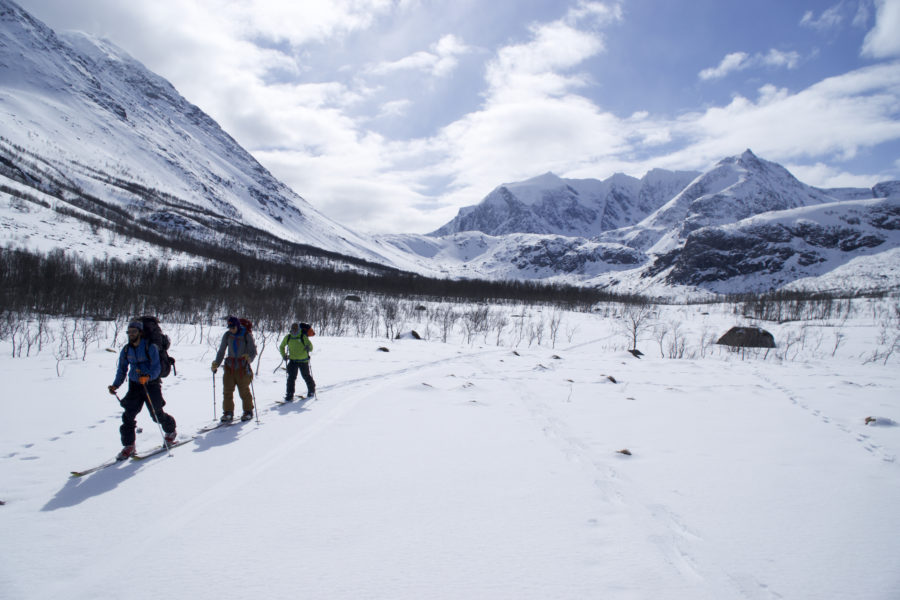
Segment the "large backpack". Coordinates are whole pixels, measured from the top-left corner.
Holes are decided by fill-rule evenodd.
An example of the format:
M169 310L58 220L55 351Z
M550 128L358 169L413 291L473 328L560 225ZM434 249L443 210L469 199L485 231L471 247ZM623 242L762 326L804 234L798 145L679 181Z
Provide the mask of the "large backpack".
M308 337L311 337L315 335L315 333L310 324L300 322L299 327L301 332Z
M172 371L177 375L175 364L176 360L168 354L171 343L169 337L162 332L157 318L152 316L143 316L138 319L143 325L143 332L142 337L148 340L148 342L157 346L159 355L161 368L160 377L167 377Z
M239 322L241 326L241 327L245 328L247 333L252 333L252 329L253 325L251 321L249 319L243 318L239 318Z

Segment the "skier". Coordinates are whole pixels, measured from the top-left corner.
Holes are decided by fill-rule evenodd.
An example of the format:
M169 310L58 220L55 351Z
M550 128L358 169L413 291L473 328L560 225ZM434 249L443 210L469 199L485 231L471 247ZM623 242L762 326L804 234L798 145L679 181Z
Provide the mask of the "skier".
M142 337L143 325L139 320L129 323L127 330L128 342L120 353L117 371L113 384L107 387L110 393L115 395L116 391L125 380L127 371L129 385L127 393L120 401L123 411L120 433L123 448L115 459L123 460L135 454L135 444L136 416L141 410L145 402L149 402L151 418L162 425L166 444L173 444L177 438L175 418L163 411L165 404L162 394L160 376L161 368L158 347Z
M220 421L227 422L232 421L234 417L234 390L237 386L242 401L243 413L240 420L245 421L252 419L254 407L253 398L250 387L253 377L253 373L250 364L257 354L255 343L251 332L243 325L237 317L229 316L227 320L228 329L223 336L217 355L211 366L212 373L216 373L227 350L228 356L225 360L225 370L223 376L223 414Z
M285 402L293 401L298 368L307 387L307 399L315 396L316 384L312 376L309 363L313 345L309 338L309 330L301 328L300 323L292 323L290 333L285 336L279 347L283 360L288 360ZM287 346L288 353L284 352Z

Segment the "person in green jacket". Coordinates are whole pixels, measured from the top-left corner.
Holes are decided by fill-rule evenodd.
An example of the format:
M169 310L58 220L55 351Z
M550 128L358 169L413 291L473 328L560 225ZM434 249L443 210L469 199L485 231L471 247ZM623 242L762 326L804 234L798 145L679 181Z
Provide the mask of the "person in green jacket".
M287 360L287 377L285 401L290 403L294 397L296 377L299 370L307 387L307 399L316 396L316 384L312 376L310 368L310 354L313 349L313 345L309 338L314 333L311 327L304 323L292 323L290 333L285 336L279 347L283 360Z

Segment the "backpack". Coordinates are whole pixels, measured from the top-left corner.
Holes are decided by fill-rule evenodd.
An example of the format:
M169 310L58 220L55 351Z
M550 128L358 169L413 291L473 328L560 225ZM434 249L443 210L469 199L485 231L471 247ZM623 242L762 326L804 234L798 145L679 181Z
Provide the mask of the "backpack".
M175 364L176 360L168 354L171 343L169 337L162 332L157 318L152 316L143 316L138 319L143 325L143 330L142 337L152 344L156 345L158 349L161 368L160 377L167 377L172 371L177 375Z
M239 322L242 327L246 329L246 332L251 333L252 333L252 329L253 325L251 321L249 319L243 318L239 318Z
M315 335L315 333L310 324L305 323L301 322L299 326L301 332L308 337L311 337Z

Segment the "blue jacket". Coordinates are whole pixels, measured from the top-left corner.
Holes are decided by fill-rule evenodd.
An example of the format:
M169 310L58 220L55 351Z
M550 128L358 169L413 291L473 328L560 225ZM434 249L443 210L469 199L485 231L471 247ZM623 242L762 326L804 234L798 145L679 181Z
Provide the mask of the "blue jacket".
M119 357L117 373L112 386L118 387L124 382L129 365L131 367L128 377L130 381L138 382L140 375L148 375L151 381L159 378L161 371L161 367L158 349L155 344L151 344L145 339L141 339L137 347L132 346L129 342L122 350Z

